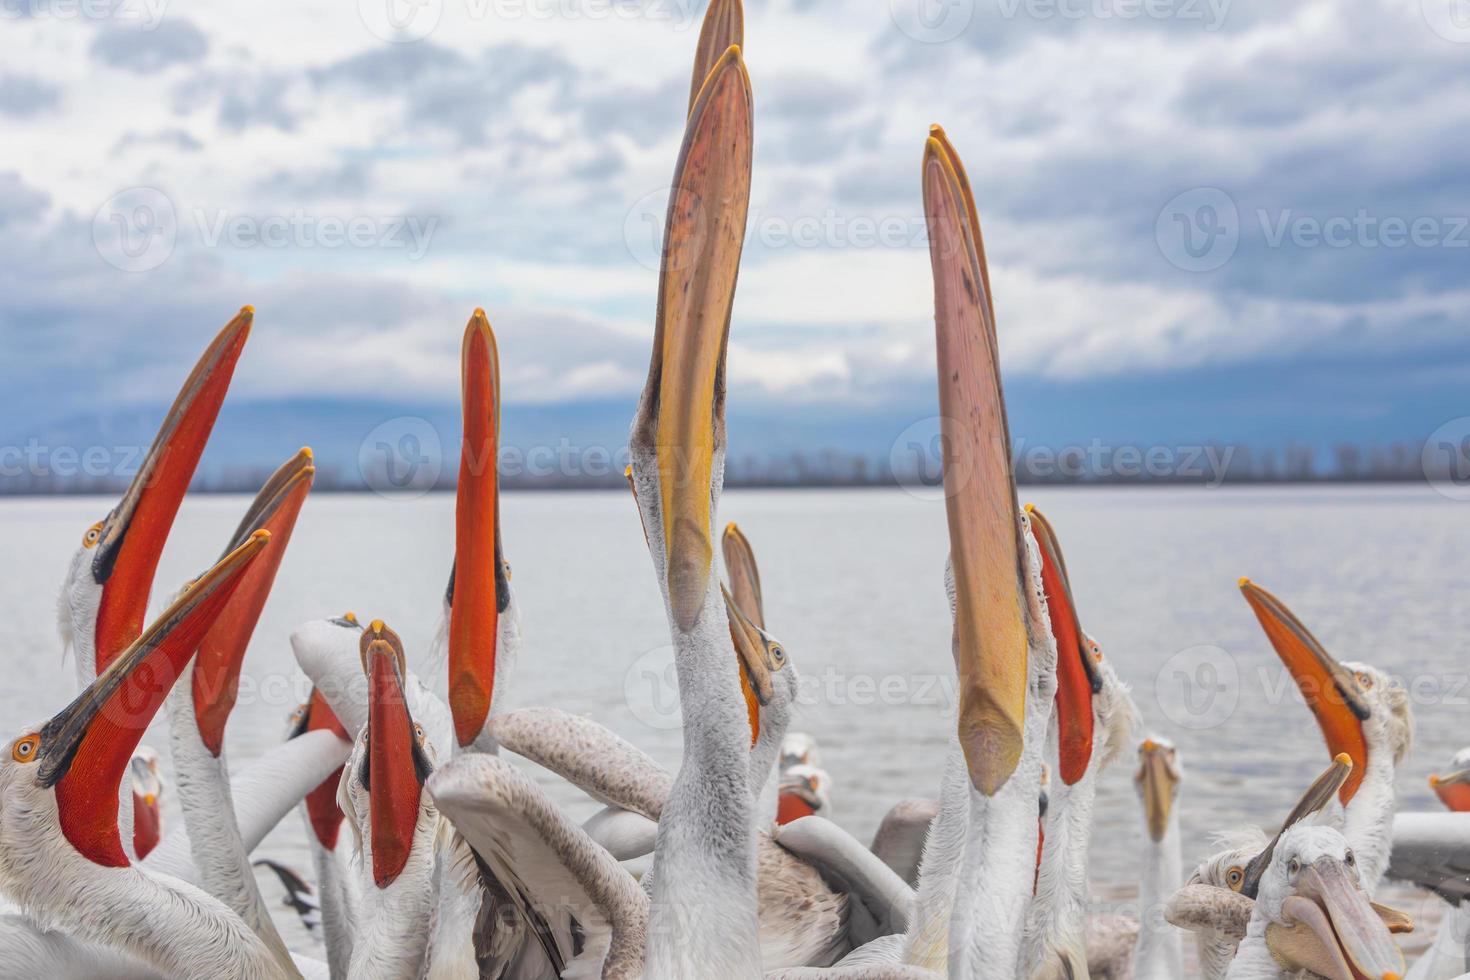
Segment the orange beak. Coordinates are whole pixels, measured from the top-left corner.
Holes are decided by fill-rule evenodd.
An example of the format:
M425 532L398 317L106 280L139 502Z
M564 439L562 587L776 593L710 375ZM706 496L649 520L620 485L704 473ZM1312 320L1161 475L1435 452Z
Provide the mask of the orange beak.
M1329 752L1335 755L1346 753L1352 762L1352 771L1339 790L1340 801L1345 805L1354 797L1365 775L1368 751L1361 721L1369 717L1370 710L1353 675L1329 654L1305 626L1272 594L1247 579L1241 579L1240 588L1256 615L1273 647L1296 683L1320 727Z
M403 649L396 635L377 622L363 635L362 650L369 682L369 728L367 761L361 780L369 791L373 874L377 887L386 889L402 872L410 856L419 813L423 783L429 775L428 764L419 745L403 691Z
M1470 769L1462 769L1445 776L1432 775L1428 778L1430 786L1448 809L1457 812L1470 812Z
M1085 642L1076 612L1064 558L1054 529L1040 511L1028 504L1028 512L1042 559L1042 582L1058 652L1056 705L1058 714L1060 775L1066 785L1074 785L1084 776L1093 753L1095 720L1092 698L1101 688L1101 678L1095 674L1096 667Z
M1020 518L1011 463L1011 450L989 299L986 292L973 198L957 159L941 132L929 138L921 170L934 285L945 495L956 596L954 640L960 699L959 734L973 786L984 795L995 795L1016 768L1023 748L1029 649Z
M499 617L509 606L509 585L504 577L498 507L498 453L500 410L500 385L498 352L494 334L483 311L477 309L465 330L462 352L463 435L456 510L456 559L448 594L451 608L449 635L449 699L459 745L470 746L480 734L488 717L493 697Z
M104 522L93 563L93 576L103 589L96 622L96 668L99 676L141 633L156 568L178 510L197 467L230 384L236 364L250 331L254 310L247 306L222 330L202 356L177 397L127 493Z
M192 585L70 705L43 727L38 782L55 790L61 830L77 852L98 865L113 867L128 866L117 823L117 792L135 749L167 694L255 560L270 540L269 532L259 531Z
M260 528L270 532L273 547L245 573L233 597L201 644L193 675L192 692L196 720L202 741L217 759L222 751L225 726L236 702L243 659L289 543L298 516L313 483L315 471L311 449L302 449L266 482L232 539L231 550Z
M305 801L310 822L317 839L325 849L334 851L344 816L338 804L337 793L343 770L340 766L336 771L308 794ZM314 689L307 705L300 726L293 736L321 730L331 731L345 742L351 742L351 738L320 692Z

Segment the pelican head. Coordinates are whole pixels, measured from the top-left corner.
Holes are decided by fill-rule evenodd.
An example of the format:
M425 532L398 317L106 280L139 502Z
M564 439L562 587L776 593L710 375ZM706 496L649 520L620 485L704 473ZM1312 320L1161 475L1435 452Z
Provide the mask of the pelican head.
M134 753L129 765L129 775L132 792L133 814L133 851L141 861L157 846L162 836L161 802L164 788L158 753L149 746L140 745Z
M1297 825L1286 831L1277 842L1274 854L1260 881L1250 927L1255 932L1264 924L1266 944L1273 958L1289 972L1305 970L1336 980L1399 980L1405 972L1404 959L1381 916L1374 909L1360 883L1354 854L1340 831L1324 826Z
M1161 842L1166 835L1178 796L1183 773L1177 749L1170 741L1158 736L1150 736L1139 745L1138 752L1139 767L1134 777L1134 784L1143 805L1146 826L1151 840Z
M657 319L649 374L632 427L630 453L635 489L673 626L682 634L691 634L710 602L714 555L714 513L724 476L726 345L749 204L752 143L752 100L749 79L738 47L731 46L714 63L691 110L675 174L664 240Z
M820 766L820 755L816 739L810 734L803 732L790 732L783 739L780 750L779 767L783 772L793 766L800 765Z
M59 625L64 643L73 650L83 685L102 673L142 632L156 567L178 510L205 447L253 321L253 309L246 307L218 334L197 363L172 406L126 493L108 515L87 529L72 562L60 596Z
M804 816L815 815L828 816L831 811L830 787L831 779L826 771L813 765L796 764L782 772L779 788L777 823L784 824Z
M437 812L423 786L434 768L435 754L424 733L410 713L406 688L406 657L398 635L376 620L360 636L361 665L368 680L368 721L347 764L349 776L342 781L342 811L351 816L376 888L389 889L415 857L419 865L433 862L432 841L437 829Z
M0 764L0 871L12 894L27 894L26 872L48 875L48 863L56 858L57 830L70 851L98 867L126 867L129 863L118 828L117 794L143 734L174 683L256 559L269 543L269 531L258 531L184 591L155 622L121 652L73 702L47 722L28 729L13 740Z
M1413 723L1407 694L1398 682L1376 668L1363 663L1341 662L1332 656L1298 618L1275 596L1246 578L1239 585L1280 658L1295 681L1319 725L1330 753L1346 753L1353 761L1353 771L1338 793L1344 806L1351 802L1361 785L1368 766L1370 754L1386 754L1397 766L1411 746Z
M1470 748L1460 750L1452 759L1446 775L1434 774L1429 777L1429 784L1447 808L1453 811L1462 812L1470 811Z

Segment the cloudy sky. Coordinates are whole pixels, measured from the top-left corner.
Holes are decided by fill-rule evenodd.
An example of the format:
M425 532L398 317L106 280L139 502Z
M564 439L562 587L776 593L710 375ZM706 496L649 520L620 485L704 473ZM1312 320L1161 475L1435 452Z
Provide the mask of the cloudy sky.
M731 449L880 451L934 409L932 301L917 174L928 124L942 121L967 162L986 229L1014 434L1039 444L1418 440L1470 410L1470 0L747 0L746 50L757 108L753 212L731 336ZM399 416L453 420L460 332L472 308L485 306L501 340L509 440L617 440L630 418L652 338L658 233L679 139L702 0L0 0L0 442L105 438L152 425L209 335L249 302L258 321L224 419L224 463L272 458L305 441L352 442Z

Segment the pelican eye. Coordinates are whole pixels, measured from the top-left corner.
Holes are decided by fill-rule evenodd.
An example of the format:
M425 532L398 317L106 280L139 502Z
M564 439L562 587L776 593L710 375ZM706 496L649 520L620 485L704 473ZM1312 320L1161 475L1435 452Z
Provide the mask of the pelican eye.
M1355 854L1350 850L1345 854L1344 863L1349 867L1355 867Z
M1288 863L1287 869L1290 876L1295 877L1301 870L1301 864L1299 860L1293 857Z
M1226 876L1229 887L1234 891L1239 891L1243 884L1244 880L1244 869L1238 866L1234 866L1229 869Z
M786 664L786 655L784 649L779 645L771 645L771 654L776 670L778 670Z
M27 764L34 762L38 756L41 740L39 734L30 734L15 741L12 746L12 759L18 763Z
M425 740L426 736L424 730L420 724L414 723L414 735L416 740L422 744Z
M1374 683L1372 676L1363 671L1359 671L1354 674L1355 681L1365 690L1372 690Z
M96 547L102 538L104 522L97 522L88 529L85 534L83 540L83 547L86 549L92 549Z
M507 561L503 561L502 564L504 575L507 582L511 581L513 577L511 564Z

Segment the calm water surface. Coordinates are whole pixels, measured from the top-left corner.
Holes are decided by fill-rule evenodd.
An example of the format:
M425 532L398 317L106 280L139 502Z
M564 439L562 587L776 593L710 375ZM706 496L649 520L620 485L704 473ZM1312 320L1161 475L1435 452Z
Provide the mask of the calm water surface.
M1235 585L1245 574L1279 594L1337 656L1369 661L1410 681L1417 717L1416 744L1399 778L1402 807L1438 809L1424 779L1470 741L1465 636L1470 635L1470 525L1456 505L1422 487L1385 489L1051 490L1024 494L1045 510L1062 538L1084 627L1097 638L1136 697L1146 728L1178 743L1187 770L1181 803L1187 867L1207 853L1212 832L1278 820L1327 759L1320 737ZM950 621L941 581L947 536L942 504L896 491L729 492L720 519L740 522L759 558L770 629L784 641L805 681L794 728L814 733L833 781L834 818L865 841L897 798L935 794L950 724ZM680 732L663 673L669 662L667 624L635 511L626 494L508 494L503 501L504 542L521 604L526 642L510 696L514 706L551 705L594 717L672 768L679 764ZM278 742L303 689L286 639L296 623L350 611L397 627L414 656L427 650L438 621L452 550L453 497L439 495L405 501L321 495L308 503L249 653L241 699L228 731L228 756L237 767ZM62 662L54 609L63 572L85 529L108 510L111 500L71 499L0 501L0 614L9 629L1 654L0 721L7 732L50 715L74 694L72 666ZM1130 754L1101 780L1092 853L1094 886L1101 898L1125 900L1134 894L1143 835ZM155 601L216 558L248 501L243 497L195 497L186 502L161 566ZM291 817L268 838L260 853L310 869L301 822ZM542 773L542 783L579 817L595 808ZM1434 904L1407 890L1390 895L1410 913L1432 918ZM313 942L291 921L291 941L309 951ZM149 740L166 754L167 734L157 725ZM171 797L164 817L170 826L180 819Z

